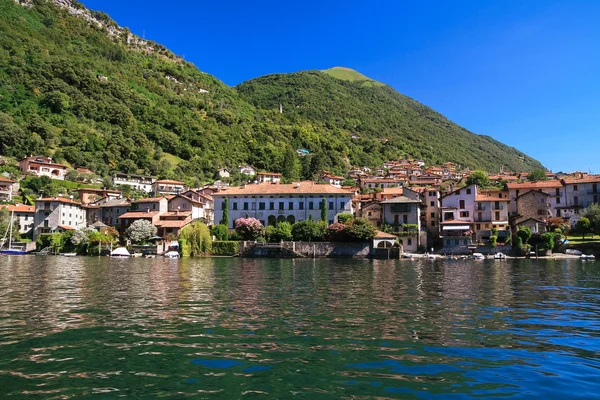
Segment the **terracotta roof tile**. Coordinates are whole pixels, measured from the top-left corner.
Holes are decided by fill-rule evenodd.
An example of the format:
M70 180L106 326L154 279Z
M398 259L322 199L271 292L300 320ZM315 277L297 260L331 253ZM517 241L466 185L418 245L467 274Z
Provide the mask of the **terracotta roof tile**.
M18 204L20 205L6 205L2 207L6 207L11 213L13 211L19 213L17 212L26 213L34 213L36 209L32 206L24 205Z
M146 218L152 218L160 212L158 211L153 211L151 212L128 212L118 217L118 219L127 219Z
M533 189L554 188L558 188L563 186L560 180L548 180L546 181L527 182L519 183L507 183L506 185L508 189Z
M51 198L46 198L36 199L36 203L39 202L57 202L77 205L83 207L83 204L67 198L59 197L49 197Z
M236 195L296 195L294 194L303 195L311 194L313 195L332 194L353 195L355 191L338 188L329 184L318 184L308 181L303 182L288 184L276 184L266 183L246 185L243 187L235 187L229 188L217 193L213 193L213 197Z

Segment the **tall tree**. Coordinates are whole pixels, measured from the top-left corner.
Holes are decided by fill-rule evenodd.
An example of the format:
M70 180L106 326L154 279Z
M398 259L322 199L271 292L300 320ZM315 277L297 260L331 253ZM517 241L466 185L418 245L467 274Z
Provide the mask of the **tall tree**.
M325 198L323 198L321 202L321 221L323 221L327 222L328 220L328 213L327 202Z
M223 218L222 216L221 224L225 225L228 229L229 227L229 202L228 198L225 198L223 206Z
M490 182L489 178L486 172L479 170L477 170L467 178L466 183L468 185L476 184L476 185L480 187L484 187L489 186Z
M296 181L300 179L301 170L301 166L296 153L292 148L288 148L284 155L282 173L284 178L289 181Z

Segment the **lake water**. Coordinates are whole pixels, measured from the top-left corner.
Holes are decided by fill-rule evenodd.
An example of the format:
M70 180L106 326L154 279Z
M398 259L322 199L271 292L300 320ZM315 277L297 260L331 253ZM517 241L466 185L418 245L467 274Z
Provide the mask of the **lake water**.
M466 261L277 260L267 259L139 259L77 258L26 256L0 258L0 398L176 398L353 399L510 397L515 398L600 398L600 263L562 260Z

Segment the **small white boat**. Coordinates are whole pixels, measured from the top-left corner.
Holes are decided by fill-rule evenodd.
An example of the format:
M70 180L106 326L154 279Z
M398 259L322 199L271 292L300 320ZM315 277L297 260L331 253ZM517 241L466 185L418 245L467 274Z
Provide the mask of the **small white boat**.
M134 253L130 256L135 257L141 257L144 255L141 253Z
M427 257L428 260L434 260L436 259L435 255L428 254Z
M145 257L143 258L154 258L157 256L153 254L147 254L143 256Z
M566 249L565 252L565 254L574 255L578 255L578 256L582 255L582 252L580 250L574 249Z
M59 255L63 256L68 257L73 257L77 256L77 253L73 252L69 253L62 253Z
M411 259L413 258L413 254L407 253L403 253L402 256L403 258L407 258Z
M595 260L595 256L591 254L590 255L582 254L580 256L581 261L582 260Z
M180 256L178 252L176 251L169 251L164 254L164 257L169 258L180 258Z
M481 253L473 253L472 258L474 259L481 260L485 259L485 256Z
M504 253L498 252L495 254L494 255L494 259L501 260L505 260L507 256Z
M116 258L122 258L131 257L131 255L128 250L124 247L119 247L111 252L110 256Z

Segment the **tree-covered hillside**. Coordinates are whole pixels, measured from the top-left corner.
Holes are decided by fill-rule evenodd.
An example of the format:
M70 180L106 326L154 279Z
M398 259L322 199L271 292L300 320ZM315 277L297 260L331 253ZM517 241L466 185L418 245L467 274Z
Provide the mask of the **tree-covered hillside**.
M267 109L283 104L285 115L291 122L307 119L328 129L337 130L345 139L350 149L349 156L353 164L370 164L376 158L384 159L408 155L436 163L451 161L472 167L494 171L504 164L509 170L520 171L541 167L538 161L487 136L476 135L457 125L432 109L399 93L387 85L376 85L369 78L359 79L361 75L351 74L346 68L322 71L306 71L292 74L264 76L241 84L237 88L243 97L257 107ZM351 134L359 135L360 139L351 140Z
M375 166L386 160L411 154L431 161L456 161L469 166L492 170L503 164L514 170L530 170L539 163L488 138L471 134L428 108L401 95L386 86L374 86L371 81L343 81L319 72L267 76L231 88L176 56L163 46L137 38L100 12L89 12L75 1L61 0L69 9L46 0L20 0L24 6L12 0L0 0L0 155L18 157L33 153L53 156L55 160L75 166L87 167L104 176L114 171L152 174L162 178L186 178L195 182L210 180L218 167L233 167L245 162L263 170L283 171L288 178L308 178L321 168L342 174L351 164ZM310 155L299 158L294 151L299 148L309 149ZM361 134L361 140L350 141L350 132ZM284 114L278 112L279 102L283 104ZM387 144L376 138L390 138Z

